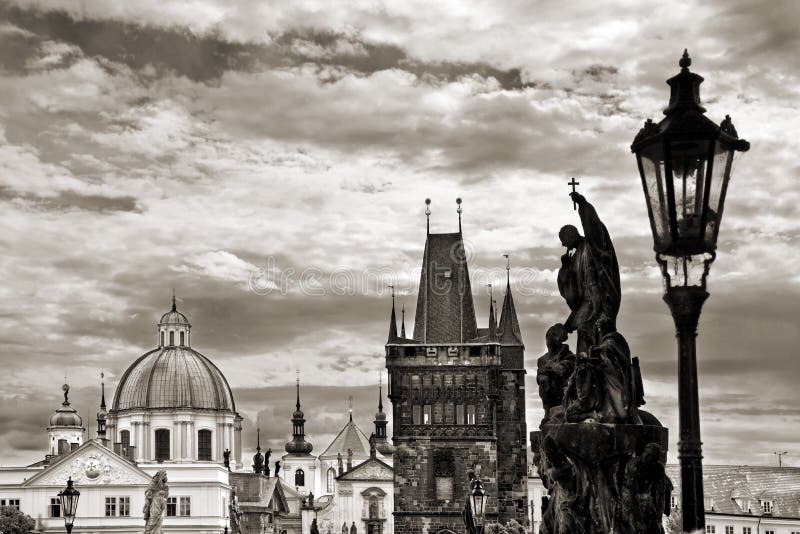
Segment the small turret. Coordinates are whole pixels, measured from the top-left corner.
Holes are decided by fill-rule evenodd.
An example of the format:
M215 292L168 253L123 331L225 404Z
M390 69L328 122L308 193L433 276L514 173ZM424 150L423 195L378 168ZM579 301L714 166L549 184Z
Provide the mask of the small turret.
M305 440L304 423L305 423L304 414L301 408L299 393L300 389L299 372L298 370L296 386L296 409L293 414L292 420L293 426L293 439L285 444L285 448L286 452L292 454L309 454L313 449L313 445L309 442Z
M100 409L97 413L97 438L101 441L104 446L108 446L108 440L106 434L106 427L108 414L106 404L104 390L104 373L101 371L101 398Z

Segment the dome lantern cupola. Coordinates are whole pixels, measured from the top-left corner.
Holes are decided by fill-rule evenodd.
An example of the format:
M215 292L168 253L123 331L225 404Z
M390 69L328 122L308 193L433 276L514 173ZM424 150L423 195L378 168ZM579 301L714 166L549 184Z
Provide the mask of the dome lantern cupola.
M177 311L175 294L173 292L172 305L171 310L164 314L161 318L158 324L159 338L159 347L175 346L190 347L190 332L191 326L187 318L181 312Z
M47 429L50 441L50 455L58 455L66 453L82 444L84 430L82 419L78 413L70 404L68 398L70 387L65 383L62 388L64 393L64 400L61 407L56 410L50 418L49 425Z

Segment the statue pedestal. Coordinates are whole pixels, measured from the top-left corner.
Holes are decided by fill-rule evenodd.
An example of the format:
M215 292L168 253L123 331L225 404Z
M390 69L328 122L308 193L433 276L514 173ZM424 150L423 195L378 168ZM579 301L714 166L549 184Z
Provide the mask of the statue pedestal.
M530 433L535 462L548 493L544 510L540 534L663 534L662 514L668 513L671 484L664 472L669 431L662 426L625 424L586 423L544 424L540 431Z

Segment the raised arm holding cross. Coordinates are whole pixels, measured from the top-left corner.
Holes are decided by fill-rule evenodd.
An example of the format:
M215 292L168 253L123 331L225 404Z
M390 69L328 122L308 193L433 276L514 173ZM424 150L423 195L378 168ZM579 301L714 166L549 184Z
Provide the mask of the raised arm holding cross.
M572 193L576 193L576 186L581 184L579 183L581 182L576 181L574 177L572 177L570 182L568 182L568 185L572 186ZM573 199L573 209L577 211L577 206L575 201Z

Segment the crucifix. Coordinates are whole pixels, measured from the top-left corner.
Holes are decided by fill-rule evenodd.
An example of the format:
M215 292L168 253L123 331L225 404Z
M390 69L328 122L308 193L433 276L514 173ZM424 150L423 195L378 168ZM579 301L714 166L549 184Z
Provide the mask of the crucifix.
M581 184L579 183L581 182L577 182L574 177L572 177L570 182L568 182L568 185L572 186L572 193L576 192L576 186ZM573 210L577 210L576 202L573 199Z

